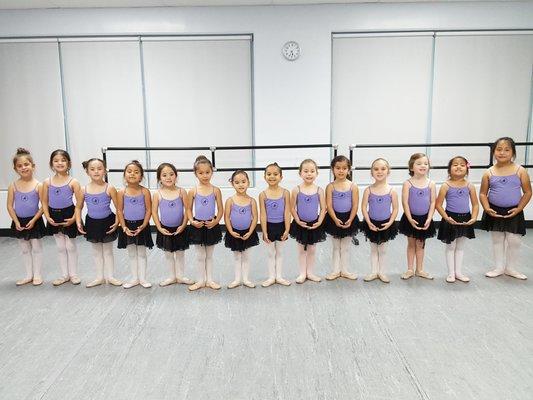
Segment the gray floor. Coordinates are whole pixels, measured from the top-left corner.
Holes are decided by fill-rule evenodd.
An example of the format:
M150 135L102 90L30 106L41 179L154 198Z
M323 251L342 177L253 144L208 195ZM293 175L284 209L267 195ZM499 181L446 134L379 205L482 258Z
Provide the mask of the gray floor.
M68 284L55 289L49 282L58 275L53 241L45 239L45 285L16 287L14 281L23 275L15 240L0 238L0 253L3 269L0 284L0 313L3 324L0 339L0 399L422 399L533 399L533 231L529 231L522 248L523 270L531 279L525 282L506 277L487 279L482 275L491 265L489 235L478 231L479 238L470 242L464 262L472 283L445 284L444 246L435 240L428 241L426 269L437 277L434 281L415 279L405 282L398 279L405 266L405 238L398 238L390 247L390 285L341 280L284 287L188 292L186 286L123 289L105 286L91 289ZM232 254L220 244L215 251L215 274L220 283L227 284L233 276ZM352 250L353 270L362 275L369 271L369 247L364 241ZM149 256L150 277L154 283L165 277L161 251L153 249ZM89 246L80 239L80 270L84 283L93 277ZM253 254L253 277L258 282L266 277L265 250L257 247ZM323 276L330 267L330 243L319 244L318 271ZM294 279L297 272L294 243L287 245L285 261L286 276ZM115 251L118 278L126 278L128 269L124 251ZM194 277L193 250L187 253L188 275Z

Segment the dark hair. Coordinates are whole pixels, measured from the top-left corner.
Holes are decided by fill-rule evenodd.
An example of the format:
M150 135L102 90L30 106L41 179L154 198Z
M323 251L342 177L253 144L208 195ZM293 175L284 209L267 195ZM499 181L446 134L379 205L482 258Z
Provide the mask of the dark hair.
M267 170L270 167L274 167L278 169L280 176L282 176L282 168L276 163L278 162L276 162L268 164L265 168L265 175Z
M67 161L67 171L71 169L72 165L71 158L69 154L66 150L60 149L56 149L51 153L49 163L50 168L53 169L53 160L55 156L59 155L64 157Z
M137 160L133 160L126 164L125 168L124 166L124 171L123 176L125 176L127 168L131 165L133 165L139 169L141 178L142 180L144 177L144 169L140 162Z
M229 182L233 183L234 180L237 175L241 174L245 176L249 183L249 177L245 170L240 169L233 172L230 179L229 178Z
M512 149L512 153L513 159L516 158L516 145L514 139L510 137L500 137L493 143L491 147L492 152L493 156L498 144L502 141L506 141L511 148Z
M311 159L304 159L300 164L299 169L299 173L301 173L303 168L303 165L307 163L313 163L318 173L318 167L315 161Z
M344 162L346 163L348 167L348 171L347 178L348 180L352 180L352 171L351 173L352 164L351 162L346 156L342 155L338 155L332 159L330 164L332 171L337 163L341 163Z
M417 160L424 157L428 158L428 166L431 167L431 165L429 159L426 154L422 153L416 153L412 154L408 162L409 175L412 176L414 176L414 171L412 170L415 162Z
M193 166L194 173L196 173L197 169L198 169L199 165L204 164L208 165L211 170L213 170L213 167L211 162L205 155L201 155L196 158L194 163Z
M20 147L18 148L17 148L16 152L13 158L13 167L16 168L16 164L20 157L26 157L34 167L35 164L33 158L31 154L27 149Z
M468 175L469 171L470 165L467 159L463 156L459 156L456 156L449 160L447 168L448 176L451 176L451 168L454 161L454 160L458 159L462 159L465 162L467 170L466 175Z
M162 170L167 167L171 169L175 174L177 177L178 173L176 168L173 164L166 162L164 162L159 165L156 172L156 177L158 182L160 181Z
M87 171L89 166L93 161L97 161L102 163L105 169L107 169L107 166L105 161L99 158L92 158L88 160L82 162L82 167Z

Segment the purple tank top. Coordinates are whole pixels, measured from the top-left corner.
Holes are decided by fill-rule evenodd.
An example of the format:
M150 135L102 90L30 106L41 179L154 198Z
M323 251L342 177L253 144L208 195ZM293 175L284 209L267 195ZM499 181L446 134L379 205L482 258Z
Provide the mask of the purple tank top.
M418 188L414 186L410 183L408 203L410 210L411 214L416 215L426 215L429 211L431 199L431 194L429 185L424 188Z
M252 208L250 204L243 206L238 205L233 203L231 207L230 215L230 219L233 229L240 230L246 230L250 227L252 219Z
M383 195L377 195L370 192L368 199L368 211L370 219L377 221L384 221L389 220L392 213L391 209L392 201L392 197L390 193Z
M312 222L318 219L319 199L319 194L317 193L310 195L305 194L301 192L298 192L297 197L297 213L300 219L305 222Z
M168 200L161 197L159 203L160 220L162 225L169 227L176 227L180 226L183 222L184 216L184 210L182 198L178 197L172 200Z
M277 199L270 199L265 197L265 207L267 219L267 222L272 223L277 223L284 222L285 204L285 200L283 196Z
M52 185L52 181L50 178L49 182L48 195L49 208L60 209L69 207L73 205L73 199L72 201L73 191L69 185L70 181L66 184L62 186L56 186Z
M104 219L113 213L112 212L110 207L111 201L111 196L107 194L107 184L103 192L96 194L89 194L85 189L85 194L84 196L88 211L88 216L94 219Z
M123 212L125 220L133 221L144 220L145 215L146 211L144 195L142 192L141 194L134 196L128 196L124 193L123 200Z
M464 214L470 212L470 194L468 185L463 187L455 187L449 186L446 195L446 211L450 211L456 213Z
M201 195L196 193L194 200L195 217L197 220L204 221L212 220L215 216L215 204L216 206L215 196L214 192L206 196Z
M499 176L491 175L489 179L489 187L488 198L490 203L499 207L512 207L518 205L522 196L521 189L521 182L520 177L516 174L511 175Z
M39 210L39 195L36 188L28 192L21 192L17 190L16 186L14 186L15 190L14 195L14 206L17 217L22 218L26 218L35 216Z
M351 211L352 207L352 194L351 190L345 191L338 191L333 188L332 197L332 203L334 211L344 213Z

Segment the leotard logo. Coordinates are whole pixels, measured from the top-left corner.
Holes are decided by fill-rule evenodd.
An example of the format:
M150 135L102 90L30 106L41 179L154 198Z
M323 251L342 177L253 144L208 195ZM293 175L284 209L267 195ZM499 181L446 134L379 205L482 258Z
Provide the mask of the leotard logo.
M276 203L272 203L271 206L271 208L276 209L278 208L278 204Z
M57 187L54 191L55 195L59 195L61 194L61 190L58 188Z
M239 211L240 214L244 215L246 213L246 209L244 208L240 208Z
M209 202L207 198L203 198L201 201L201 203L203 206L207 206Z
M339 197L342 198L346 197L345 196L345 193L341 192L340 194L339 192Z
M98 205L100 201L97 197L93 197L91 200L92 204L97 205Z
M422 190L418 190L417 193L418 196L420 197L424 196L424 191Z
M22 195L21 198L21 200L25 202L29 200L27 199L29 199L27 195Z
M175 207L176 203L173 201L172 201L168 203L168 206L171 208Z
M137 204L138 201L137 198L134 197L130 199L130 203L134 205Z
M507 178L501 178L500 181L501 183L506 184L507 182Z
M378 197L377 200L378 203L382 203L383 202L383 198L382 197Z
M305 202L309 203L311 201L311 197L305 197Z
M463 189L459 189L457 192L459 196L463 196L465 192Z

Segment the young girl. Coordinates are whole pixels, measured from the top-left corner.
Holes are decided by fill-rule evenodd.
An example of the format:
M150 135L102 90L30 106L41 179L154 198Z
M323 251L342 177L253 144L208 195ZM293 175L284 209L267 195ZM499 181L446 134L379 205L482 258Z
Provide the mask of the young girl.
M378 158L371 163L371 174L375 182L366 188L363 194L362 206L362 211L364 218L362 226L365 236L371 243L371 273L363 279L367 282L377 279L385 283L391 282L385 273L387 246L387 242L395 238L398 231L395 222L396 217L398 213L398 195L386 181L390 173L390 167L388 161L382 158Z
M185 190L176 186L177 175L177 171L174 165L169 163L161 163L157 169L156 176L161 188L153 195L152 204L152 217L157 228L156 244L158 248L164 250L165 258L169 272L169 277L160 283L162 287L177 283L189 285L195 283L188 278L183 276L184 268L185 250L189 248L187 224L188 220L186 216L185 210L188 206L188 197Z
M42 215L42 209L39 205L41 185L34 177L35 164L29 151L19 147L13 159L13 167L20 178L8 186L7 209L13 221L11 225L11 236L17 238L22 252L22 256L26 270L26 277L15 283L20 286L31 282L36 286L42 284L41 270L43 261L43 253L41 239L46 233Z
M261 226L263 238L266 244L268 253L268 262L269 278L261 284L264 288L276 283L286 286L290 286L290 282L282 277L282 248L284 243L287 239L289 234L291 220L290 209L290 192L278 185L282 179L282 170L276 162L268 165L265 170L264 177L269 186L266 190L260 193L259 197Z
M119 286L123 283L113 277L114 271L113 242L117 237L118 219L112 211L110 207L111 201L116 209L117 203L117 193L115 188L105 182L106 170L106 166L103 160L97 158L93 158L81 164L90 178L90 183L81 190L84 201L77 201L76 206L76 219L78 231L86 236L87 241L91 242L96 270L96 279L88 283L86 287L91 288L105 283L104 276L104 271L108 283L115 286ZM85 221L85 228L82 224L81 215L84 203L87 205L87 215Z
M475 238L473 224L476 222L479 208L475 187L466 180L469 169L468 161L463 156L458 156L451 159L448 164L448 173L449 179L441 186L436 202L436 209L442 217L437 238L446 244L446 260L448 268L448 274L446 281L450 283L455 282L456 279L463 282L469 282L469 278L462 273L462 264L466 239L470 239ZM444 210L443 203L446 199L446 207ZM470 202L472 205L472 214L470 211Z
M427 176L429 171L430 165L428 157L422 153L415 153L410 158L408 164L410 179L403 183L402 194L402 204L404 209L404 213L399 224L399 231L408 237L407 255L408 267L407 271L401 275L401 279L409 279L415 275L427 279L432 279L434 278L423 269L424 248L426 239L435 236L435 228L432 218L434 213L436 196L435 185ZM416 273L414 265L416 257Z
M124 170L124 178L126 182L126 186L123 190L119 191L117 197L118 203L117 212L121 227L118 234L118 248L123 249L127 248L132 276L131 281L124 283L123 288L128 289L140 285L149 289L152 285L146 279L147 257L146 250L147 246L150 250L153 246L149 223L151 216L151 198L150 191L146 188L140 185L144 175L144 170L139 161L134 160L127 164Z
M230 181L236 192L235 195L226 200L224 218L227 231L225 235L225 246L233 251L235 260L235 280L228 285L229 290L243 284L250 288L255 288L255 284L249 280L249 271L250 267L249 252L250 248L259 244L258 236L255 230L257 225L258 215L257 204L255 200L249 196L246 192L249 186L249 179L247 173L242 170L237 170L232 175Z
M314 184L318 174L318 169L315 161L308 159L304 159L300 165L299 170L299 174L303 181L302 184L293 189L291 196L291 212L294 219L290 228L290 234L298 243L298 253L300 273L295 282L302 284L307 279L316 282L320 282L321 278L314 274L314 269L316 253L316 243L325 241L326 237L322 225L325 216L326 210L325 198L323 189Z
M333 280L342 277L353 280L357 279L357 275L348 271L350 241L357 233L359 221L357 215L359 200L359 193L357 185L353 183L349 179L351 164L350 160L344 156L341 155L334 158L331 162L331 166L335 180L326 187L326 197L327 213L325 221L325 231L333 237L333 271L325 277L328 280Z
M496 163L486 171L482 178L480 193L480 200L484 210L482 221L482 228L491 232L494 255L495 268L484 275L488 277L496 277L504 274L519 279L526 280L526 276L516 270L519 256L519 250L521 242L520 236L526 234L523 210L530 200L532 193L530 179L526 170L514 162L516 155L516 147L513 139L509 137L502 137L493 143L492 150ZM507 243L507 251L504 250Z
M212 274L214 245L220 242L222 238L221 227L220 229L219 222L223 215L222 195L220 189L210 183L213 173L212 163L204 156L200 155L195 161L193 168L195 175L198 179L199 185L189 191L189 206L187 209L188 218L191 222L189 234L189 243L197 246L197 257L199 278L195 284L189 286L189 290L193 291L206 286L216 290L220 289L220 285L213 280Z
M77 202L83 202L79 181L69 176L69 172L72 166L70 155L64 150L58 149L51 153L49 164L55 175L45 180L43 184L42 199L43 211L47 221L47 234L53 235L58 249L59 260L62 276L52 282L55 287L70 281L73 285L77 285L81 282L77 275L77 256L76 237L78 233L75 221L75 207L73 201L74 194Z

